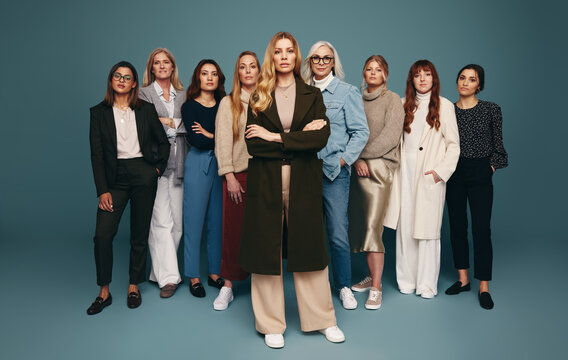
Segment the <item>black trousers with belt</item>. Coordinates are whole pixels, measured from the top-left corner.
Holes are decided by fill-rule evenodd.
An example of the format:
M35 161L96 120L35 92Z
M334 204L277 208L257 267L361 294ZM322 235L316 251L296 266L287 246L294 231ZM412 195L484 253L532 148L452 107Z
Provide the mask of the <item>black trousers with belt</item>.
M474 256L474 277L479 280L488 281L492 279L492 263L493 255L490 226L493 198L492 171L489 158L478 158L474 159L460 158L456 170L448 182L446 192L446 200L448 208L451 240L454 262L456 269L466 269L470 268L469 257L467 203L469 203L472 225Z
M130 259L129 272L130 284L137 284L146 281L146 261L149 231L157 185L158 174L155 167L149 164L142 158L118 160L116 183L109 191L112 197L114 212L109 212L98 209L94 242L94 248L97 277L97 284L101 286L109 284L112 279L113 254L112 243L117 232L120 220L129 200L131 209Z

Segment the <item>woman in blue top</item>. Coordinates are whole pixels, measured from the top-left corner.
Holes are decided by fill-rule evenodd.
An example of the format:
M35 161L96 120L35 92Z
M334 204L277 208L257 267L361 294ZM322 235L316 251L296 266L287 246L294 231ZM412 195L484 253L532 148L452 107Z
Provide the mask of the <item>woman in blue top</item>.
M353 309L357 308L357 302L350 289L351 283L351 272L350 249L348 237L348 204L351 166L358 158L368 139L369 131L360 92L353 86L343 82L344 75L338 54L333 45L326 41L318 41L313 45L304 61L303 72L304 80L310 85L317 87L321 90L326 108L326 116L330 119L331 133L326 146L318 153L318 157L323 160L323 198L324 218L327 237L330 245L332 266L335 287L339 290L339 296L345 309Z
M184 251L185 273L190 279L190 293L197 297L205 297L205 290L200 281L199 275L200 263L200 243L204 226L206 223L206 232L209 274L208 284L219 289L224 285L224 281L219 275L221 262L222 226L222 180L218 175L218 166L214 151L215 120L219 102L225 95L224 85L225 77L217 63L209 58L200 61L194 70L190 86L187 91L187 100L183 105L181 110L183 122L190 138L191 147L185 162L183 214L184 232Z

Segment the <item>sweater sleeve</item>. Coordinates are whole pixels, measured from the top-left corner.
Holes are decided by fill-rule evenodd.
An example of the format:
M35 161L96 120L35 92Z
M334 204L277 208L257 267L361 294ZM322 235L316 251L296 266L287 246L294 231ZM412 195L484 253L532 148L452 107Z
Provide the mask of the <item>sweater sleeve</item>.
M440 130L442 133L446 148L446 151L442 162L433 169L444 182L447 182L455 170L458 162L460 153L459 136L455 112L453 104L448 100L444 98L441 98L440 115L440 121L444 121L441 125Z
M493 149L493 154L491 155L490 164L496 169L504 168L508 166L508 155L505 149L504 149L502 133L502 113L500 107L496 104L491 104L491 122Z
M346 127L349 139L344 152L341 156L348 165L352 165L357 159L367 142L369 137L369 128L368 126L361 95L355 87L350 86L350 88L345 103L345 115Z
M233 159L233 143L234 139L233 134L233 126L231 106L231 98L227 96L221 100L217 114L215 127L216 131L215 138L215 153L218 164L218 175L222 176L228 173L234 172Z

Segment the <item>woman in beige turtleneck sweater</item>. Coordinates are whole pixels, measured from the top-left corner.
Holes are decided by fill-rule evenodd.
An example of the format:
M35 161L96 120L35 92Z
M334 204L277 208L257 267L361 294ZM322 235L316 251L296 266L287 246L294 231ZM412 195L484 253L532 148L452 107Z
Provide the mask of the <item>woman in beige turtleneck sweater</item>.
M216 118L215 154L217 158L219 168L218 172L219 176L224 176L223 185L223 237L221 271L221 276L225 278L225 282L213 304L214 310L225 310L233 299L232 281L243 280L247 278L249 274L241 269L238 262L242 221L244 213L248 163L249 155L245 144L244 137L250 94L255 91L259 72L259 65L256 53L249 51L244 51L239 55L235 67L232 92L221 100Z
M404 112L399 96L386 88L388 76L388 64L382 55L372 55L367 59L363 68L364 85L363 98L364 108L370 132L369 139L358 160L355 164L356 173L352 174L352 182L349 206L349 234L352 252L365 252L369 269L370 275L357 284L353 285L352 289L359 292L370 290L365 306L368 309L378 309L381 305L382 294L381 281L384 264L384 255L385 249L382 241L383 223L390 194L394 170L399 166L400 156L399 146L404 120Z

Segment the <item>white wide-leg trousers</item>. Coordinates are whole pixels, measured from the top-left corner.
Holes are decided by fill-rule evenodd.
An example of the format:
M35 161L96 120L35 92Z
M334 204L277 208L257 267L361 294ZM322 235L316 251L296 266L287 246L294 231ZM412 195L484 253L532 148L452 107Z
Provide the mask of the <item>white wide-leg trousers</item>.
M148 242L152 262L152 266L150 276L150 280L158 283L160 288L170 283L177 284L181 282L181 277L179 271L177 257L177 253L183 229L183 184L175 184L175 172L168 172L159 178L156 196L154 205Z

